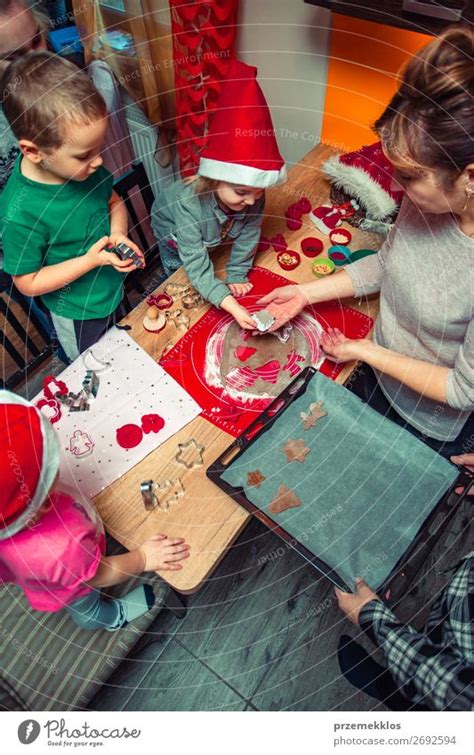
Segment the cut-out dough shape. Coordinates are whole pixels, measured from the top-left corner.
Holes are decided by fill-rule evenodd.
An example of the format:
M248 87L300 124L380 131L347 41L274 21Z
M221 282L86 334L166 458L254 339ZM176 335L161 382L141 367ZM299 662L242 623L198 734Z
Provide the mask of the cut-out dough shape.
M184 465L188 470L196 466L201 466L204 464L203 455L205 447L197 443L195 439L191 439L187 442L182 444L178 444L178 452L175 457L175 460L179 463Z
M172 504L175 503L185 495L185 489L180 479L174 480L165 480L163 483L154 485L154 491L155 495L158 500L158 507L163 511L167 511Z
M299 413L303 424L304 430L308 430L313 427L314 427L318 420L324 417L329 413L323 408L323 401L317 401L319 402L310 404L309 409L307 413L303 412Z
M118 445L125 449L130 449L136 447L142 440L143 436L143 432L141 428L134 424L127 424L116 430L116 438Z
M248 486L260 487L260 486L266 478L261 472L260 470L254 470L256 471L249 472L247 476L247 482Z
M89 455L92 451L95 445L94 441L90 437L87 433L80 430L76 430L70 439L69 450L75 457L83 457Z
M295 440L288 440L283 449L283 450L287 457L288 462L297 461L301 463L305 462L307 454L310 452L310 448L307 447L302 439Z
M281 485L278 490L277 494L268 507L268 510L273 513L278 514L288 509L298 507L302 505L301 501L294 492L289 489L286 485Z
M157 433L165 426L165 421L160 415L156 414L149 414L147 415L143 415L141 419L141 425L142 429L145 434L149 434L150 432Z

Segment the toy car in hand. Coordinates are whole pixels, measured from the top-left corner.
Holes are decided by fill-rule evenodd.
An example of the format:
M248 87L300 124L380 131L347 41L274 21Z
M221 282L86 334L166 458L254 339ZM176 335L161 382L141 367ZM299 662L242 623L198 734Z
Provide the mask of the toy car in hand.
M134 250L124 243L121 242L116 245L107 249L107 251L115 253L122 261L129 260L134 263L137 268L144 268L145 264L143 260Z

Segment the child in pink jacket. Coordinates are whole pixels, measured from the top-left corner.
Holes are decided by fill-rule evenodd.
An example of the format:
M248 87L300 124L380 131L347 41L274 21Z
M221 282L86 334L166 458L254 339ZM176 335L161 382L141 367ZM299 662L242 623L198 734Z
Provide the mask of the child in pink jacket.
M156 601L151 585L141 585L119 599L102 597L101 589L123 582L146 571L182 569L180 561L189 556L189 547L182 538L171 539L164 535L156 535L131 552L114 556L105 556L105 536L101 521L92 505L87 501L61 491L58 486L59 448L55 433L48 422L34 406L8 391L0 391L0 474L2 482L0 493L0 581L17 584L21 587L33 609L55 612L65 608L78 625L86 629L104 629L115 631L149 610Z

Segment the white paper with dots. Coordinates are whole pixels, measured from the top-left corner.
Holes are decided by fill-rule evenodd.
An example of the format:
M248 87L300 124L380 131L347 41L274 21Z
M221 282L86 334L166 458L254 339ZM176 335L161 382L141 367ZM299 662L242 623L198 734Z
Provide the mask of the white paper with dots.
M61 448L60 474L62 482L79 489L91 498L122 476L150 453L201 413L201 408L174 379L169 376L154 360L123 331L112 328L91 349L93 358L110 363L110 367L97 373L100 381L97 397L90 400L90 411L70 412L67 406L61 407L62 417L51 426L57 431ZM148 414L159 414L165 422L164 427L157 432L143 433L141 442L132 449L121 448L116 439L117 430L127 424L141 426L141 417ZM56 378L66 383L68 390L76 393L80 391L86 370L82 355ZM34 404L44 396L41 392L33 401ZM52 394L57 389L51 385ZM87 453L93 443L92 451Z

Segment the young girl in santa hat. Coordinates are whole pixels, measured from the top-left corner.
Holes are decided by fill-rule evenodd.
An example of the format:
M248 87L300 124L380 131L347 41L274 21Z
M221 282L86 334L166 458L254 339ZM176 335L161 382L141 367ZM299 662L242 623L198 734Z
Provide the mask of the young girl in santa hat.
M80 627L91 630L98 629L117 630L146 612L154 605L155 597L151 585L141 585L119 599L102 597L101 589L124 582L132 576L147 571L182 569L178 562L189 556L189 546L180 538L171 539L162 534L152 537L135 550L121 555L105 557L105 537L101 521L90 503L60 490L58 482L59 448L55 433L49 423L33 405L8 391L0 391L0 424L3 429L0 438L0 463L2 484L0 494L0 581L20 585L33 609L54 612L65 609Z
M201 156L198 174L190 180L178 181L166 192L166 196L155 201L152 212L152 228L159 244L161 260L167 276L183 265L191 283L206 300L230 313L243 328L253 329L256 325L249 313L235 298L248 293L253 288L247 277L252 265L259 240L264 207L264 190L286 180L285 166L278 149L271 118L265 98L256 80L256 69L238 61L233 61L223 85L217 109L212 118L207 144ZM226 268L226 283L216 277L208 251L224 243L232 245Z

